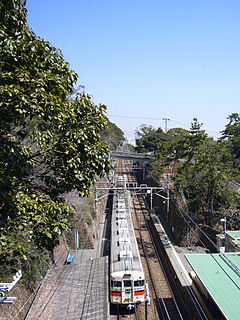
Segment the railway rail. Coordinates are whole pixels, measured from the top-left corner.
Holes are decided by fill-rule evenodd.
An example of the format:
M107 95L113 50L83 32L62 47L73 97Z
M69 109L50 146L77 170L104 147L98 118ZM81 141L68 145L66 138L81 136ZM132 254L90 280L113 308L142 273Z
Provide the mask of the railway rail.
M129 310L128 314L127 315L125 311L123 314L122 314L118 305L117 310L117 314L116 316L117 320L123 320L121 319L127 320L125 319L132 320L139 320L137 309L135 306L134 310Z
M148 283L151 302L147 309L143 304L139 305L136 310L138 319L146 319L146 311L149 319L183 319L171 289L165 273L161 264L161 260L154 245L153 239L148 228L148 220L149 218L145 203L142 195L132 192L131 198L132 206L132 215L133 223L143 265L146 281ZM124 167L124 163L121 163L122 167L120 173L124 175L127 182L137 182L133 174L128 168Z
M140 246L142 249L146 263L147 271L145 268L145 274L148 273L151 285L152 292L154 304L158 314L158 318L163 319L183 319L172 290L163 267L160 257L154 244L154 240L150 233L148 229L148 217L146 207L143 199L141 195L137 195L133 197L133 203L135 215L136 227ZM156 319L156 311L154 317L153 316L149 319Z
M124 319L137 319L141 320L149 319L153 320L158 319L185 319L207 319L198 301L192 291L191 287L187 287L189 298L188 303L191 303L194 307L190 310L195 310L191 317L185 305L186 301L180 296L178 296L178 302L180 299L181 307L179 307L170 284L159 254L159 245L158 247L159 238L152 234L150 230L151 222L149 225L150 217L147 204L143 194L135 191L131 191L132 218L143 266L145 275L145 279L148 285L151 303L146 309L143 303L136 308L136 315L138 316L124 314ZM129 183L136 183L136 178L128 166L125 166L125 162L121 161L118 165L118 173L125 177L125 181ZM157 245L154 244L157 240ZM183 315L181 312L182 309Z

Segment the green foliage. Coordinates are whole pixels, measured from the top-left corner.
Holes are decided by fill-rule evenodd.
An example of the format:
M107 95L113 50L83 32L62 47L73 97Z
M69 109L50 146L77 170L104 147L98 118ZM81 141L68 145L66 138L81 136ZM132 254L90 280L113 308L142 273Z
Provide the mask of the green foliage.
M157 175L163 173L170 165L174 161L178 158L183 158L185 155L185 151L184 147L186 143L190 133L186 130L181 128L173 128L168 131L164 136L164 140L159 141L156 146L154 155L154 159L150 165L151 170Z
M240 158L240 114L236 113L233 113L226 118L229 119L229 123L226 126L225 130L222 131L222 135L221 140L227 140L230 146L231 152L235 158Z
M150 168L153 173L157 175L163 173L166 167L168 167L173 159L171 153L171 146L170 141L161 141L157 143L158 149L154 155L154 159L150 164Z
M27 189L23 191L19 191L14 197L13 200L16 210L14 215L10 216L5 224L1 226L0 245L0 252L1 256L5 261L10 263L15 257L20 255L26 261L28 253L35 249L39 250L41 248L45 248L48 250L52 250L57 243L59 235L68 228L68 221L73 212L73 208L64 203L59 203L45 199L42 195L29 192Z
M174 158L177 159L181 159L185 158L187 151L188 153L189 144L190 132L184 129L180 128L172 128L174 129L170 129L167 133L170 139L170 148L172 156L174 153Z
M115 124L111 122L109 122L106 128L101 132L101 136L103 139L108 145L111 150L116 150L118 146L120 146L122 145L124 140L125 140L123 131Z
M26 22L27 11L23 0L1 1L0 8L0 39L1 43L0 54L0 93L1 97L0 102L1 111L0 120L0 230L1 234L0 247L1 260L6 258L10 262L15 258L26 259L27 255L33 248L41 246L46 249L51 250L56 243L58 237L67 227L73 211L61 198L61 194L77 189L81 196L89 195L90 187L95 181L97 176L102 176L109 172L108 148L101 138L100 134L108 124L108 120L105 114L107 108L103 105L94 105L89 95L83 92L77 94L72 98L77 79L76 73L72 71L59 50L54 47L48 42L35 35L29 28Z
M150 152L159 150L161 147L161 143L164 141L168 140L168 139L167 135L163 132L161 128L155 129L151 126L147 126L143 124L144 125L141 125L139 130L135 131L139 138L136 141L137 146L136 148L137 152Z
M238 135L239 125L239 115L233 114L230 118L230 122L225 131L225 141L221 140L217 142L207 136L204 130L201 129L202 125L195 117L189 131L179 128L170 129L166 134L158 130L143 125L138 132L139 138L137 142L139 151L154 151L154 159L150 165L150 170L156 175L164 173L173 173L173 177L175 189L184 193L190 211L205 213L207 215L222 211L227 212L235 212L239 209L240 203L240 197L229 188L229 181L237 180L239 176L238 172L232 168L232 159L231 152L236 154L237 147L240 140Z
M167 131L168 136L172 139L173 139L177 140L183 136L188 135L189 135L189 134L188 130L178 127L176 128L172 128Z
M175 177L175 187L184 192L190 210L197 212L212 213L217 211L230 209L235 204L238 208L239 197L228 188L228 181L235 176L235 171L231 169L231 155L226 143L217 142L207 137L204 131L200 129L201 127L194 119L189 137L187 137L188 142L185 154L185 161L178 167L178 171ZM184 139L186 143L186 137Z

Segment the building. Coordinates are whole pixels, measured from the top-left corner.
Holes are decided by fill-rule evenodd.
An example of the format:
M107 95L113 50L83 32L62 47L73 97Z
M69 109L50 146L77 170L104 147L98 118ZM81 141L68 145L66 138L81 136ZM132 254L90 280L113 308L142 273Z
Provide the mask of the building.
M193 283L197 289L201 294L202 300L205 307L211 315L208 319L218 319L239 320L240 318L240 268L240 252L235 254L235 253L215 254L189 254L185 255L186 258L194 271L192 278L193 278Z
M240 252L240 230L236 231L227 231L226 234L226 242L225 249L226 247L226 252Z

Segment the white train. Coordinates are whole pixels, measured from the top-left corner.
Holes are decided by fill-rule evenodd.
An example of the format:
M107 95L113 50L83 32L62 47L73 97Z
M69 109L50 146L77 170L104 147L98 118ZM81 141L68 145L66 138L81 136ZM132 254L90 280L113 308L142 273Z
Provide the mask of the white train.
M117 176L116 181L116 187L124 188L125 186L125 180L123 176Z
M111 230L111 250L110 273L110 302L114 304L127 305L131 305L141 303L145 301L145 281L143 269L139 253L131 217L130 198L129 191L125 190L115 190L113 200L113 204ZM118 182L123 181L120 177Z

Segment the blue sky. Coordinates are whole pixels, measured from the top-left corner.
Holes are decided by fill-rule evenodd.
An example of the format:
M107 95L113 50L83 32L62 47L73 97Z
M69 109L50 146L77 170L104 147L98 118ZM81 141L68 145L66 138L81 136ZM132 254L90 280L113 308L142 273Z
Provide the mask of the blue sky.
M168 127L182 127L188 129L191 124L193 117L197 117L209 135L216 137L229 121L225 118L231 113L240 111L240 0L235 0L123 0L27 0L28 22L36 34L47 40L56 47L61 49L65 59L79 76L78 84L85 85L85 91L91 94L95 103L107 104L109 119L115 123L129 136L133 136L135 131L142 123L165 129L162 118L169 118Z

